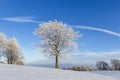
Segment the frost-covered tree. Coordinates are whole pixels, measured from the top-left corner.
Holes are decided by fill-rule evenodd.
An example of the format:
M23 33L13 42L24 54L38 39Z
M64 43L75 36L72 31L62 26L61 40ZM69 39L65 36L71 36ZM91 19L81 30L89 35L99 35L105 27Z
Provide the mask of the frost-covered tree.
M119 70L120 72L120 60L118 59L112 59L111 62L113 71L114 70Z
M17 41L16 38L12 38L8 40L6 45L6 49L5 49L4 53L7 59L8 64L17 64L17 62L22 60L23 57L22 56L21 50Z
M3 52L4 52L6 45L6 40L7 42L6 37L3 33L0 33L0 56L3 56Z
M98 61L96 65L97 69L100 70L108 70L109 68L109 64L107 62L103 61Z
M62 56L63 54L70 53L70 51L73 51L76 47L77 49L77 43L76 45L75 39L78 37L80 37L80 35L78 35L78 32L76 32L71 28L61 22L54 21L51 21L47 22L40 24L39 29L38 27L34 33L35 35L40 37L40 41L39 48L41 48L43 52L45 55L45 56L47 55L51 56L55 56L55 68L59 68L59 64L58 60L59 56ZM47 54L45 54L46 52Z

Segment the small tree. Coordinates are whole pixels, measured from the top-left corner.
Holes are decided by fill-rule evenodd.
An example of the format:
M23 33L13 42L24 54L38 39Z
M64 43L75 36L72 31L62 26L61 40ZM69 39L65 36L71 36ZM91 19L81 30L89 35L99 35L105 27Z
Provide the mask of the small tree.
M20 65L24 65L24 63L21 59L21 61L17 61L17 63L15 64Z
M109 68L109 64L107 62L103 61L98 61L96 65L97 69L100 70L108 70Z
M34 33L35 35L40 36L40 42L39 46L42 50L43 51L46 53L49 53L50 56L55 56L55 67L58 68L59 68L59 66L58 57L63 55L64 53L68 53L70 51L74 50L77 46L75 42L75 40L78 36L78 33L77 32L73 32L75 31L71 28L66 26L68 25L61 23L63 22L51 21L44 23L40 24L39 29L38 27Z
M120 72L120 60L116 59L112 59L111 62L113 70L119 70Z
M7 41L6 48L4 53L7 59L9 65L10 64L17 64L17 62L22 60L23 56L22 58L22 54L19 46L17 42L16 38L11 38L11 39Z

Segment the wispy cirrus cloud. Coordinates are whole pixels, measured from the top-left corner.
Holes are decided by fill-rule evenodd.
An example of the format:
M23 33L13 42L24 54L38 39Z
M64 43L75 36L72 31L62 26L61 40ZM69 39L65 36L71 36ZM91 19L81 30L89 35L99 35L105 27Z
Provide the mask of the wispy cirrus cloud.
M38 24L42 22L35 20L37 18L33 17L9 17L7 18L1 18L1 20L3 20L15 22L25 23L26 22L34 23L38 23Z
M37 21L35 17L27 16L23 17L15 17L1 18L1 20L2 20L16 22L23 23L27 22L41 24L39 23L44 23L40 21ZM102 32L115 36L120 37L120 33L114 32L110 30L99 28L88 26L72 26L72 28L77 29L82 29L87 30L98 31Z
M90 30L103 32L114 36L120 37L120 33L115 32L105 29L93 27L87 26L75 26L72 28L79 29Z

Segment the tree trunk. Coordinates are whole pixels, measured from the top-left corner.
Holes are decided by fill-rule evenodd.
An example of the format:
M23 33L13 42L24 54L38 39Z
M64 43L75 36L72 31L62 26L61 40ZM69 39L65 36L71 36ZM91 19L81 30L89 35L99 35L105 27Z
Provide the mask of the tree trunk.
M12 64L12 61L10 61L10 64Z
M58 55L56 55L56 59L55 66L56 69L59 69L59 66Z
M7 63L9 64L10 63L9 60L9 58Z

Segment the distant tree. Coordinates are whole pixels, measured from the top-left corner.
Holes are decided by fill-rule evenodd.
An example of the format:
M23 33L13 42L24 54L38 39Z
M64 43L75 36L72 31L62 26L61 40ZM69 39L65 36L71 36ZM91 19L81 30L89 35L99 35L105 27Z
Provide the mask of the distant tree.
M36 35L40 37L40 41L39 48L41 48L44 53L48 53L44 55L46 56L47 55L51 56L55 56L55 68L59 68L59 64L58 60L59 56L62 56L64 54L74 50L76 47L77 49L77 45L75 41L76 38L79 37L78 33L73 30L72 28L68 27L66 26L68 25L61 23L63 22L52 21L48 21L50 22L47 22L40 24L39 29L38 27L34 33Z
M5 64L5 62L4 61L0 61L0 64Z
M92 71L93 69L87 66L79 66L81 67L77 66L74 66L70 68L66 68L69 70L80 71ZM65 68L64 70L66 70Z
M17 42L16 38L11 38L11 39L7 41L6 48L4 52L6 59L7 57L8 64L17 64L17 62L22 60L23 56L22 55L21 50Z
M5 35L2 33L0 33L0 57L4 56L3 55L4 50L5 52L6 44L7 40Z
M107 62L103 61L98 61L96 65L97 69L100 70L108 70L109 68L109 64Z
M24 65L24 63L21 59L21 61L17 61L17 63L15 64L20 65Z
M112 59L111 62L113 71L114 70L119 70L120 72L120 60L116 59Z

